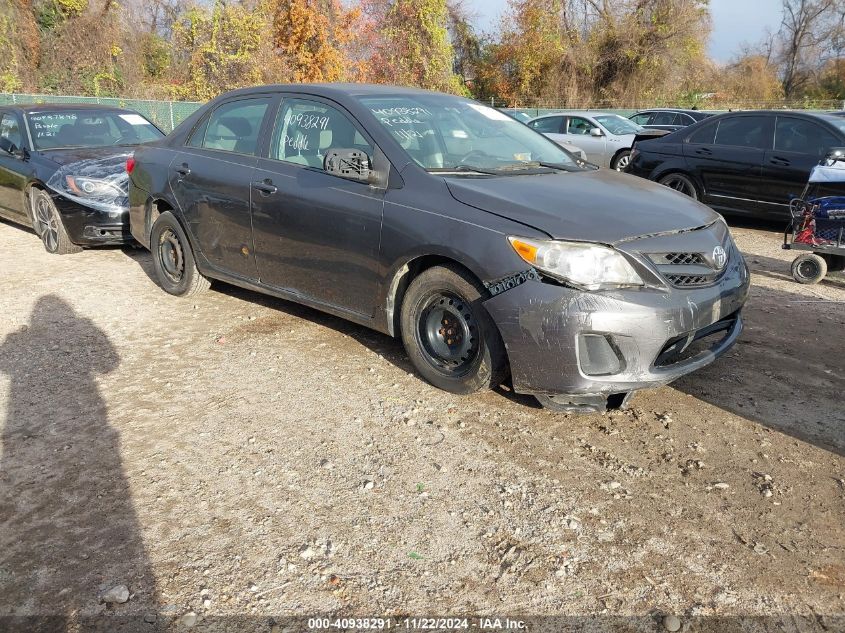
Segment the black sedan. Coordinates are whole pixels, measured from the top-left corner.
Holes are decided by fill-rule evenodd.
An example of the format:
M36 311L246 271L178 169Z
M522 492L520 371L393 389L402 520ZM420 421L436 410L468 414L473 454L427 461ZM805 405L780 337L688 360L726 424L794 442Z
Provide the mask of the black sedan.
M639 111L629 117L630 120L646 129L651 129L662 130L670 132L686 127L711 116L713 113L704 111L666 108L668 109L655 109Z
M130 227L137 241L151 249L158 282L170 294L185 296L206 290L212 278L302 303L401 338L416 370L432 384L458 394L497 386L510 374L515 392L534 394L547 407L590 411L623 404L634 389L664 384L711 362L735 342L743 326L740 313L748 288L748 273L723 220L710 209L674 191L634 177L581 164L549 139L493 108L455 96L395 87L332 84L257 87L224 94L200 109L163 140L138 147L130 164Z
M811 170L826 154L829 148L845 146L845 118L827 114L792 111L750 111L717 115L661 138L637 141L626 172L661 183L703 202L722 213L748 215L780 220L790 218L789 201L803 192Z
M135 111L100 106L40 104L34 105L0 106L0 217L33 227L48 252L63 254L79 251L82 247L132 242L128 224L127 176L124 165L137 144L161 138L164 133Z

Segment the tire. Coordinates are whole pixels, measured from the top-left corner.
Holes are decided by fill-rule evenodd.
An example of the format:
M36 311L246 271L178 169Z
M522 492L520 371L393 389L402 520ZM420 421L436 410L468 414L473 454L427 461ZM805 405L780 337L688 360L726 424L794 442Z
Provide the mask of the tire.
M689 176L681 173L672 173L659 178L658 183L685 194L695 200L699 200L698 192L695 184Z
M481 303L487 291L466 269L453 265L442 265L425 270L411 282L402 301L400 320L402 341L413 365L423 378L436 387L455 394L467 394L496 387L504 381L508 374L507 356L498 329Z
M42 189L32 188L30 196L33 228L40 239L47 253L62 255L81 252L82 248L71 241L65 228L61 217L50 195Z
M827 274L827 263L824 258L818 255L810 253L799 255L793 262L791 268L791 272L795 281L802 284L815 284L822 280Z
M611 169L622 172L626 169L630 161L631 149L620 151L613 159L611 165Z
M185 233L178 221L170 212L164 212L156 220L152 228L150 243L154 267L159 284L169 294L185 297L200 294L210 288L210 281L198 271L192 249Z

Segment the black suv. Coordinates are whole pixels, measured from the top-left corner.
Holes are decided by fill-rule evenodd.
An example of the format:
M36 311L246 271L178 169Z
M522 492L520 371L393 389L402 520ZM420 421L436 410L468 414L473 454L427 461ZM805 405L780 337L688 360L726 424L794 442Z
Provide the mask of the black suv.
M703 202L721 213L751 215L773 219L789 219L789 200L801 194L811 170L831 147L845 145L845 118L828 114L790 111L750 111L717 115L683 129L659 138L639 141L635 146L626 172L664 184Z

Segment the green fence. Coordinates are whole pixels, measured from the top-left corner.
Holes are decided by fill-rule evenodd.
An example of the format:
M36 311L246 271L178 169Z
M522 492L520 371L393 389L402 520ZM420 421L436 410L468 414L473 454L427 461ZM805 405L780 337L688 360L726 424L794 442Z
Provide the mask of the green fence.
M203 104L198 102L184 102L95 97L87 97L41 94L20 94L0 93L0 105L42 103L74 103L99 104L124 108L134 110L142 114L159 126L164 132L169 132Z

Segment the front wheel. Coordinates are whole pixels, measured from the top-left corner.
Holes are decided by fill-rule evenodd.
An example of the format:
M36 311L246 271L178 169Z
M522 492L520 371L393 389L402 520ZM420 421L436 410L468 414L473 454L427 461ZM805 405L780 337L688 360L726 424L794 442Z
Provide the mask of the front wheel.
M821 256L811 253L807 253L799 256L793 261L791 268L791 272L795 281L802 284L815 284L821 281L827 275L827 262Z
M626 170L630 162L631 150L623 150L615 156L611 165L611 169L622 172Z
M482 304L483 288L468 272L457 266L446 265L433 267L423 272L411 282L402 303L400 321L403 344L415 368L429 383L450 393L465 394L498 386L507 377L506 353L498 330Z
M53 254L69 254L81 252L82 248L71 241L65 228L60 215L51 197L47 192L40 189L32 188L31 193L33 227L36 233L40 238L46 251Z
M198 271L190 244L178 220L169 212L164 212L157 218L152 228L150 243L154 267L159 284L166 292L178 296L189 296L198 294L210 288L210 281Z
M698 200L698 195L696 187L692 180L686 175L679 173L671 173L659 179L658 182L663 185L675 190L688 196L695 200Z

